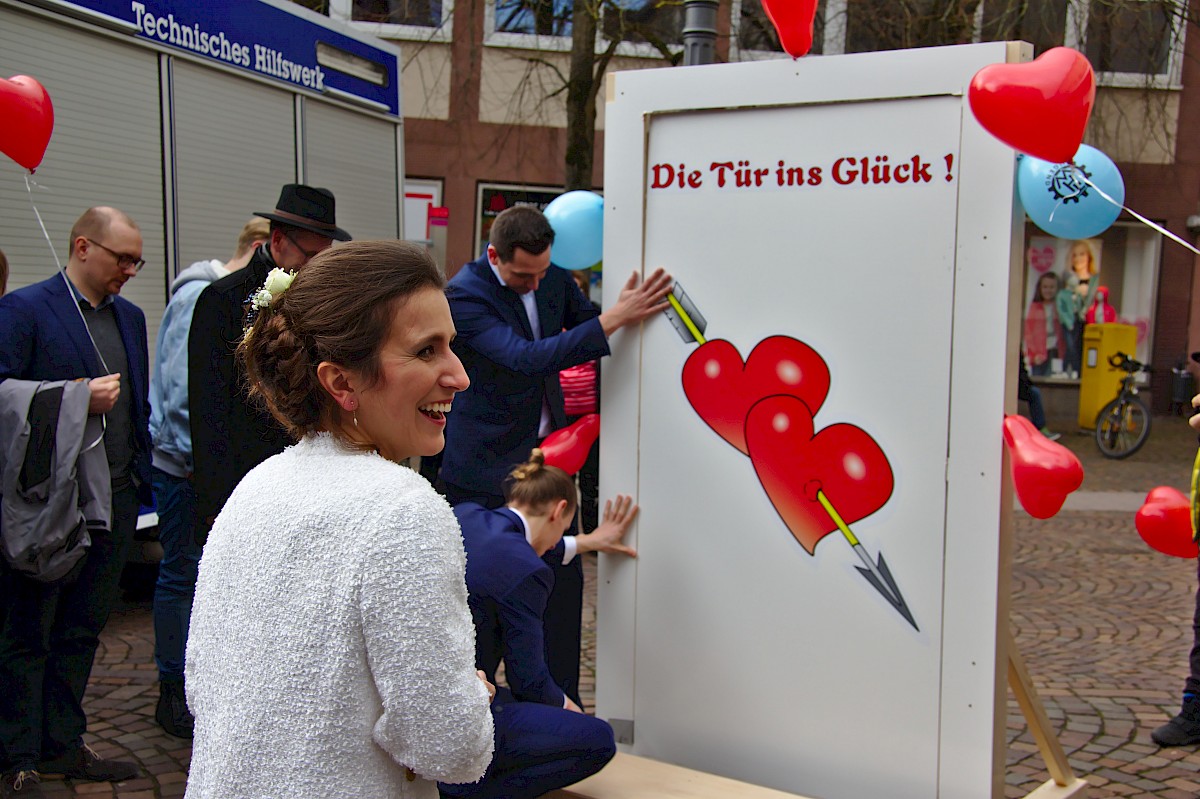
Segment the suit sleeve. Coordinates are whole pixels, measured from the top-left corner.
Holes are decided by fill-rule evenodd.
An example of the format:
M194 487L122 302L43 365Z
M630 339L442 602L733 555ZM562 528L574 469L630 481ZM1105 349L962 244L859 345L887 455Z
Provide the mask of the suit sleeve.
M0 299L0 380L23 377L32 360L36 327L28 306L17 297L10 295Z
M506 678L516 700L545 704L560 708L564 706L564 692L553 682L545 657L543 630L543 618L551 587L548 570L531 573L497 603L501 625Z
M453 285L447 293L458 336L459 345L469 347L485 358L514 372L533 377L544 377L555 375L563 369L609 354L608 341L596 316L584 320L578 312L571 315L574 326L562 333L535 341L527 340L502 319L486 299L472 295Z
M234 487L231 478L239 474L235 467L230 432L230 405L237 386L236 364L231 343L224 339L229 326L229 311L222 295L206 287L197 300L188 340L188 399L195 468L195 485L197 496L197 518L200 529L205 532Z

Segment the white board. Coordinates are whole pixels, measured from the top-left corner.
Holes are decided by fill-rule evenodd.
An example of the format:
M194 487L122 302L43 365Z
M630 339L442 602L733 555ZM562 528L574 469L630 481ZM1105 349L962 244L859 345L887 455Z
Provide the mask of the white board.
M614 355L603 373L601 496L635 489L642 508L635 533L639 559L601 563L596 712L633 725L631 752L814 797L987 797L997 790L997 743L1004 712L997 619L1004 618L1005 498L1001 434L1015 302L1013 153L977 127L967 107L964 89L977 69L1010 57L1002 44L616 74L610 84L605 142L605 306L615 302L627 265L645 273L662 265L676 278L695 329L660 318L613 338ZM741 360L763 344L741 376Z

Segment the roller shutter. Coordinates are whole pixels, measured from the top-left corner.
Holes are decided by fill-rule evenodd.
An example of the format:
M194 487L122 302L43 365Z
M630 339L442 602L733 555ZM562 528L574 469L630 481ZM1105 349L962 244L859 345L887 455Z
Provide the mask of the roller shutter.
M398 185L399 179L397 138L402 128L393 123L365 115L355 115L317 100L304 98L306 176L308 184L329 188L335 194L339 226L347 230L356 239L397 238L400 234Z
M282 185L296 181L294 93L173 58L172 86L175 152L176 223L181 269L198 260L226 260L232 255L237 234L255 211L272 211Z
M151 356L166 294L159 74L157 55L109 37L50 22L33 15L0 7L0 76L32 75L47 88L56 112L52 139L34 180L44 188L33 195L60 259L65 266L70 227L83 211L94 205L112 205L128 213L140 226L144 240L145 269L125 285L121 295L142 308L148 321ZM0 156L0 245L10 260L9 291L54 275L54 261L32 211L22 177L24 170L5 156Z

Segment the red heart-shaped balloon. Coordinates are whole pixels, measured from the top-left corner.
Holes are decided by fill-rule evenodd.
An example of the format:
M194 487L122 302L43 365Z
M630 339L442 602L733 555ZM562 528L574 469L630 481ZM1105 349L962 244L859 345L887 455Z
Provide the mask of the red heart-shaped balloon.
M1200 548L1193 539L1190 500L1180 490L1160 485L1150 491L1135 518L1135 524L1140 536L1152 548L1167 555L1183 558L1196 558L1200 553Z
M1041 274L1047 272L1054 266L1055 256L1055 252L1054 248L1047 246L1042 247L1030 247L1028 253L1029 261L1031 266L1037 273Z
M724 340L709 340L691 353L683 368L682 379L685 394L697 414L721 437L745 454L749 454L744 431L748 411L759 400L772 395L790 395L803 400L814 416L826 399L830 385L830 371L823 358L813 349L802 342L788 336L772 336L757 344L744 364L735 346Z
M569 475L575 475L582 467L593 445L598 437L600 426L600 414L592 413L583 416L567 427L554 431L545 438L540 446L543 452L545 464L559 467Z
M1032 62L1020 64L996 64L985 67L975 74L969 86L968 95L972 112L981 125L999 139L1019 151L1053 163L1070 162L1079 148L1094 104L1096 88L1094 70L1085 56L1071 48L1058 47L1048 50Z
M18 164L32 171L40 164L51 137L54 121L53 107L49 95L41 84L33 78L21 74L8 79L0 79L0 152L4 152Z
M1003 425L1004 439L1010 453L1011 472L1017 497L1024 509L1034 518L1045 519L1054 516L1061 508L1067 496L1081 486L1084 474L1081 463L1069 449L1045 437L1026 417L1006 414Z
M806 403L794 396L771 396L755 404L746 418L745 430L751 459L760 481L780 516L798 542L811 554L824 536L838 529L838 525L820 501L819 492L827 500L843 522L848 525L860 520L880 509L890 498L894 485L892 469L880 446L862 428L842 423L831 425L814 434L813 416Z
M762 4L778 35L782 46L787 53L796 58L806 55L812 47L814 19L818 4L817 0L762 0Z

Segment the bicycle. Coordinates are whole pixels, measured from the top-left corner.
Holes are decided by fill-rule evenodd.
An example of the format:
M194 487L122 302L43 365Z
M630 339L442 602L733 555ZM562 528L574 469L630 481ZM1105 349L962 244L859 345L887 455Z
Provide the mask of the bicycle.
M1125 372L1117 397L1105 405L1098 415L1095 427L1095 439L1101 454L1112 459L1124 459L1138 451L1148 438L1151 424L1151 415L1145 403L1138 395L1136 375L1141 372L1149 372L1149 367L1118 351L1107 359L1110 365Z

